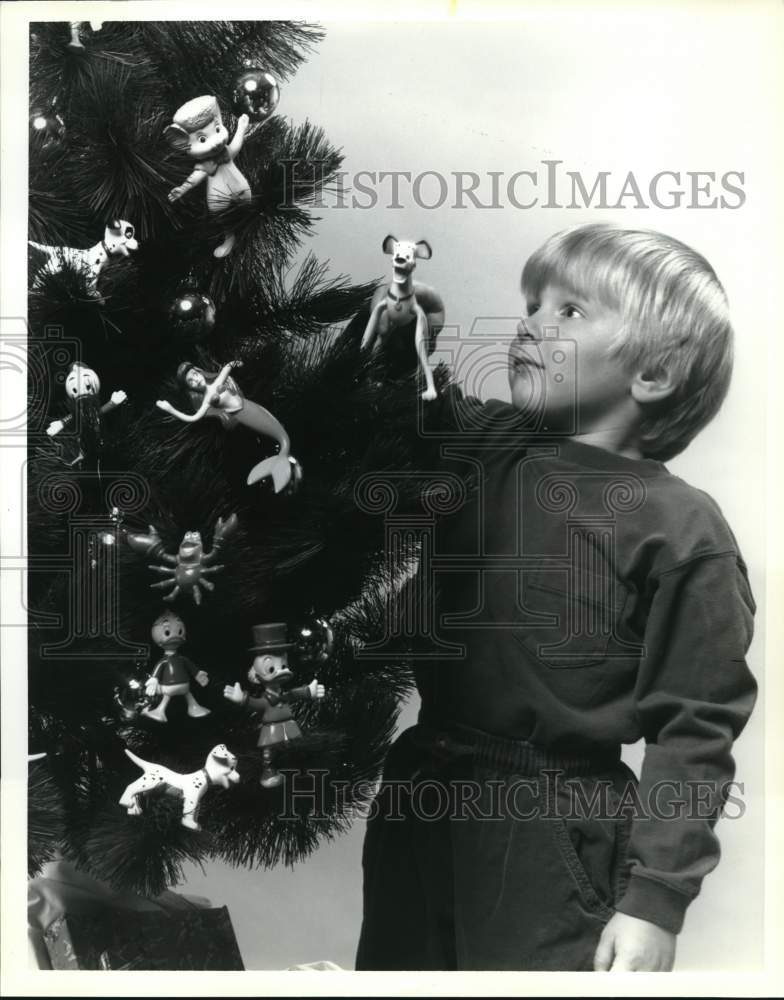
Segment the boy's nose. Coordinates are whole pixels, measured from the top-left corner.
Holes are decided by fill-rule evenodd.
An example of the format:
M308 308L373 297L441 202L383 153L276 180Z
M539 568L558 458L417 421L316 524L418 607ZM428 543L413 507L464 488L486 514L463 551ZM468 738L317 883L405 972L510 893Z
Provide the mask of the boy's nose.
M536 337L529 327L530 320L521 319L517 326L517 335L519 340L534 340Z

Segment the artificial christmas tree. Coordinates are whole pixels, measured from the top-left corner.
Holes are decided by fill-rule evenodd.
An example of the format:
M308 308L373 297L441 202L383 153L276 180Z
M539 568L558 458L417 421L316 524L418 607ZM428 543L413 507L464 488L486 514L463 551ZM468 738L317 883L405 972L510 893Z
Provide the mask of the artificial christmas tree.
M285 106L285 82L321 36L316 26L286 22L104 22L99 29L58 22L31 25L29 238L37 244L79 251L49 256L30 248L30 416L28 485L30 749L47 752L30 792L35 821L31 871L56 848L78 866L120 888L153 895L178 881L183 861L219 858L250 867L296 862L344 827L376 777L411 677L401 643L388 641L389 598L418 555L415 529L390 551L382 515L392 492L400 510L422 493L422 477L405 478L406 469L429 468L433 439L418 432L424 402L417 356L404 372L386 370L385 354L359 350L375 285L353 285L308 255L292 278L291 260L313 222L307 205L330 184L342 159L314 124L291 124L273 110ZM270 699L254 686L250 637L261 621L287 624L294 685L316 683L317 694L286 707L293 724L275 745L275 770L289 780L264 783L269 764L258 747L260 718L231 704L224 691L248 688L250 706ZM183 777L198 773L215 744L237 758L238 783L201 801L200 831L181 826L182 800L151 787L129 816L119 803L125 787L139 776L125 750ZM198 714L182 696L160 707L165 684L151 684L150 628L168 608L182 624L199 671ZM98 371L105 386L123 386L124 404L104 423L97 414L97 390L52 437L46 427L63 415L62 387L75 365ZM118 219L134 229L134 254L103 260L98 274L81 250ZM316 769L331 780L317 782L311 802L294 795L297 777ZM209 209L200 197L170 198L184 178L207 182ZM42 843L48 815L51 845ZM238 369L242 391L228 371Z

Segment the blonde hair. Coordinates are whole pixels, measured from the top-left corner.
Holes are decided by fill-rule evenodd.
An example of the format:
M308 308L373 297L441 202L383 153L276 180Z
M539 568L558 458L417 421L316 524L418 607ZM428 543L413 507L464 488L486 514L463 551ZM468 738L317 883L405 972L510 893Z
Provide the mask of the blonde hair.
M733 337L726 295L712 267L702 255L675 239L653 231L631 230L601 223L579 226L557 233L531 256L524 267L521 283L524 296L536 299L547 284L558 284L576 293L595 298L621 313L622 321L612 351L631 370L668 371L676 381L673 393L661 402L646 406L640 431L643 456L665 461L680 453L718 411L728 391L732 371Z

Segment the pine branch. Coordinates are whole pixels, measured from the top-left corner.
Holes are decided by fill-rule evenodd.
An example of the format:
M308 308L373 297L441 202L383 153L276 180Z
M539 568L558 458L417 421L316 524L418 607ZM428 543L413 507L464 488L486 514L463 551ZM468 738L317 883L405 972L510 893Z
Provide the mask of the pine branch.
M365 646L385 643L400 600L394 594L415 569L416 545L385 553L384 517L358 506L355 487L363 475L394 477L400 509L417 510L438 441L421 433L419 365L359 350L375 283L354 285L311 255L293 272L291 258L311 229L320 196L330 194L343 158L314 124L292 125L278 115L250 130L238 162L254 193L251 200L211 216L199 191L170 205L167 192L192 170L189 159L169 149L162 134L176 107L197 94L215 94L232 133L231 83L246 56L285 80L323 34L311 25L275 22L108 22L96 33L82 25L83 51L69 49L67 23L36 24L31 49L31 95L44 106L54 100L66 126L63 144L31 145L30 233L38 243L85 248L100 240L108 216L126 218L136 226L140 245L130 258L106 265L97 283L101 298L91 297L85 276L66 264L53 274L34 250L30 255L30 412L33 423L28 484L30 549L37 568L30 574L29 691L46 747L52 786L36 796L38 815L55 817L58 800L63 811L57 837L67 858L116 885L154 894L181 878L183 863L218 857L246 866L293 863L344 830L371 793L393 733L399 702L412 690L412 651L402 642L381 659L363 657ZM180 697L173 699L164 725L117 701L148 675L160 652L150 642L150 627L162 608L157 575L125 545L113 550L70 515L106 517L108 483L130 472L145 486L142 507L124 512L128 531L156 525L166 552L176 553L186 530L199 530L209 550L217 517L237 513L240 527L221 553L222 570L199 608L186 596L175 603L188 631L184 652L210 677L195 693L211 715L191 720ZM304 737L276 750L276 765L290 774L289 786L275 792L260 787L259 719L223 697L225 684L248 684L250 628L263 621L285 621L293 628L313 612L330 617L336 634L333 657L316 669L291 657L298 684L319 676L329 692L323 701L293 706ZM243 362L234 374L246 398L270 409L286 428L305 475L297 493L275 495L267 482L248 488L247 471L276 447L240 425L228 431L215 419L184 426L154 406L159 398L190 408L174 375L186 359L216 373L227 360ZM207 747L224 742L238 755L242 782L227 792L213 790L204 800L200 835L181 827L181 800L169 795L147 795L142 816L128 816L117 803L126 784L139 775L123 748L184 773L202 768ZM43 435L48 422L66 413L65 398L57 378L77 355L100 374L102 402L114 389L125 389L129 401L104 421L100 476L65 463L60 441ZM186 277L214 299L218 317L208 339L195 344L173 330L168 309ZM93 599L97 582L116 564L120 599L110 607ZM55 363L48 325L64 327L68 357ZM217 261L212 252L227 230L236 232L237 244L228 258ZM310 804L294 791L320 774L324 779ZM46 855L38 819L30 849L33 863ZM75 626L75 610L90 608L90 629ZM449 377L439 368L435 380L443 390Z
M80 90L93 74L100 73L109 64L132 69L137 85L146 84L151 93L155 86L156 71L145 50L143 38L134 22L105 23L100 32L93 33L87 22L82 22L80 32L83 37L84 48L77 50L68 47L71 39L68 21L30 23L30 104L47 106L56 98L58 108L66 112L73 100L78 100Z
M312 254L308 254L292 278L285 268L270 269L264 274L255 294L249 296L245 304L254 324L264 331L264 339L248 339L240 348L243 356L251 358L260 350L268 351L276 339L290 340L290 334L304 337L343 322L363 307L374 291L374 283L352 285L346 276L328 277L329 263L318 261Z
M103 62L98 70L85 75L80 91L78 106L69 109L69 146L73 160L69 163L72 193L81 205L86 206L101 229L112 218L126 218L135 225L140 239L148 239L172 224L175 213L166 196L172 178L171 157L162 133L170 117L164 109L152 109L145 102L145 81L139 81L130 68L120 63Z
M315 25L302 22L264 21L234 21L184 22L144 22L138 26L146 48L155 63L172 99L181 103L199 94L212 94L225 100L234 75L241 71L245 59L266 69L283 80L291 76L323 37L323 31Z
M48 771L46 760L29 763L27 811L28 851L28 877L32 878L40 874L43 865L54 858L59 848L59 837L64 821L64 814L62 798L56 785Z

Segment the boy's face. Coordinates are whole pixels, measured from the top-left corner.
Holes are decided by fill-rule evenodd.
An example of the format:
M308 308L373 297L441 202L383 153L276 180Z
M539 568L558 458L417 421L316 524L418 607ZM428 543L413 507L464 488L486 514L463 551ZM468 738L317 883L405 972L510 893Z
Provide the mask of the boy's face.
M623 425L630 427L635 412L630 391L632 376L618 358L611 356L611 347L622 322L621 314L592 298L553 284L543 288L538 300L526 302L526 317L518 326L517 336L510 347L508 373L513 405L522 410L531 410L539 415L541 429L585 434Z

